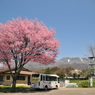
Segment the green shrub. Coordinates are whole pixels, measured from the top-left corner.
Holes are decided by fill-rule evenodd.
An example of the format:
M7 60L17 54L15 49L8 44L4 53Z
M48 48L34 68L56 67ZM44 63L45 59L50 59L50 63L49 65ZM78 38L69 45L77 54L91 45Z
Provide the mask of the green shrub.
M78 85L78 87L83 87L83 88L87 87L91 87L89 86L90 82L89 80L70 80L70 83L77 83ZM95 80L93 80L93 87L95 87Z

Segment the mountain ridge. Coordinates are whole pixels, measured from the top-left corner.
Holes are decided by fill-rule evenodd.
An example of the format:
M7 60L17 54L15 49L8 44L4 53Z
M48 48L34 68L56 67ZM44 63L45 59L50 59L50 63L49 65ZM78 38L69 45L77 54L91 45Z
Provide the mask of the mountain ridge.
M62 66L63 68L70 67L74 68L75 69L88 69L89 64L90 62L88 58L72 57L65 57L59 60L55 63L51 65L44 65L39 63L33 62L28 62L28 65L27 63L25 67L29 69L30 70L40 69L44 69L50 67L50 68L54 67L58 67Z

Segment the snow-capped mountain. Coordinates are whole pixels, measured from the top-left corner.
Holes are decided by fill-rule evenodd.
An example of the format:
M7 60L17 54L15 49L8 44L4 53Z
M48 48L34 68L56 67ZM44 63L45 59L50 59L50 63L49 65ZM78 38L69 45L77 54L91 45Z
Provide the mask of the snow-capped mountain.
M69 67L71 67L77 69L87 69L89 65L88 65L90 62L88 58L84 58L74 57L70 58L72 57L67 57L63 58L59 60L54 64L50 65L44 65L39 63L29 62L25 67L31 70L38 69L44 69L48 67L56 67L54 66L60 67L60 66L64 68Z
M84 58L74 57L70 58L72 57L65 57L67 58L63 58L59 60L55 63L56 66L60 65L64 67L64 68L68 67L72 67L78 69L87 69L88 67L88 65L90 62L88 58Z
M62 64L60 63L65 64L80 63L87 63L85 64L89 63L89 59L85 58L73 57L65 57L67 58L63 58L57 61L56 63L60 64L58 63Z

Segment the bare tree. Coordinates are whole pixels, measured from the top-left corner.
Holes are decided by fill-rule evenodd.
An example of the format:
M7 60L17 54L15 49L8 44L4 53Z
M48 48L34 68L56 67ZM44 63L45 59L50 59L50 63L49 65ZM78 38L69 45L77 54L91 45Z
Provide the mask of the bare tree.
M89 45L88 48L89 53L90 53L92 58L95 58L95 46Z

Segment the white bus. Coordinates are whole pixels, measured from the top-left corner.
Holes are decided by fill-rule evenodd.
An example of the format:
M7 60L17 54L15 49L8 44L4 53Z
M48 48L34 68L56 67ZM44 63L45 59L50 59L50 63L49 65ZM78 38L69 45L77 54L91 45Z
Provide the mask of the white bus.
M43 89L48 90L46 89L51 89L55 88L58 89L60 85L59 80L59 76L50 74L32 74L31 79L31 88L38 89Z

